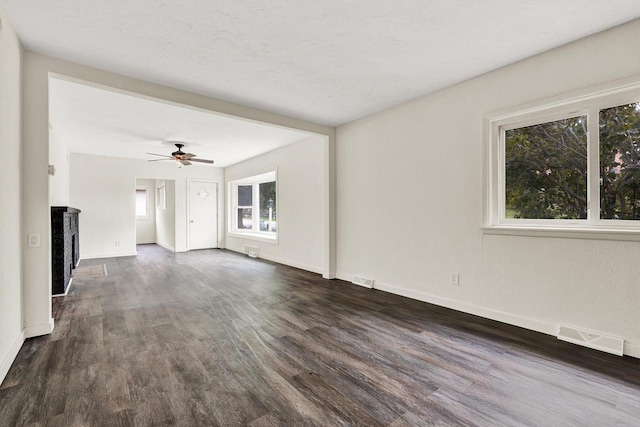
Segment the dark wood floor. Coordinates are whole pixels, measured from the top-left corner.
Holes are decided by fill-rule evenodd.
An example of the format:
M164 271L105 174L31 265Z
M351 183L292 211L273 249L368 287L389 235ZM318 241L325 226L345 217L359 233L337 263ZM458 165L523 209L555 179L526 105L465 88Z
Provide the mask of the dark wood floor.
M0 389L0 426L77 426L180 425L189 426L230 425L271 426L275 425L450 426L587 426L640 425L640 365L637 359L616 357L564 343L551 337L338 281L325 281L317 275L219 250L174 254L154 245L139 247L138 257L83 261L81 265L106 263L109 276L75 280L68 296L54 300L56 327L53 335L27 340Z

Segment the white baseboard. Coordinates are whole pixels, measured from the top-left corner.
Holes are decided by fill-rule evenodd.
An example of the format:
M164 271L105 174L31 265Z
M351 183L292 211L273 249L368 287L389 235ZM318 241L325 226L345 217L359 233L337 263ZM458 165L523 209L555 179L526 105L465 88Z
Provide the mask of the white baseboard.
M285 265L307 271L319 274L323 274L324 270L323 268L288 260L270 256L266 256L262 254L259 254L258 258L263 259ZM243 250L228 247L224 249L233 251L239 253L244 254L244 250Z
M18 353L21 347L25 340L25 330L22 330L17 336L9 349L7 353L2 360L2 362L0 365L0 384L2 384Z
M354 275L349 276L349 275L343 272L338 271L336 274L336 278L340 280L343 280L351 283L353 276Z
M156 244L155 240L151 241L146 241L140 242L136 241L136 245L143 245Z
M319 274L322 274L324 270L323 268L288 260L275 257L259 255L259 259L260 258L274 262L292 267L311 272Z
M175 253L176 252L174 247L171 246L160 242L156 242L157 245L162 247L170 251Z
M24 329L25 338L30 338L49 334L53 331L54 327L54 319L50 318L48 323L28 327Z
M423 292L399 287L376 281L374 287L376 289L444 307L504 323L555 336L557 333L557 325L550 324L533 319L493 309L483 307L433 295Z
M136 256L137 252L133 251L135 252L127 252L113 253L93 254L89 254L87 255L83 254L81 258L82 260L89 259L111 258L117 257Z
M640 344L636 344L628 342L627 343L625 340L623 353L626 355L634 357L640 359Z
M25 328L21 331L15 339L6 355L4 357L0 365L0 384L3 382L17 355L23 344L25 339L39 336L49 334L54 330L54 319L50 318L48 323L33 326Z
M73 277L71 277L68 285L64 293L60 294L53 294L52 297L62 297L67 295L72 285L73 281ZM79 264L76 264L76 268L77 266Z
M424 292L400 287L376 281L374 284L374 289L398 295L463 312L503 323L520 327L553 336L556 336L558 332L558 325L540 321L538 320L510 313L466 303L434 295ZM640 344L631 343L625 341L624 348L624 354L633 357L640 358ZM344 280L352 284L353 275L340 272L337 275L339 279Z

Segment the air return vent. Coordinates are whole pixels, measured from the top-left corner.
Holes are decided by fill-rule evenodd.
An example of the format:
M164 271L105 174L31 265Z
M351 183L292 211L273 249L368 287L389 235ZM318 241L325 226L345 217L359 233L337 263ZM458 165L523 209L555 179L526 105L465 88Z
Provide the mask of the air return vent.
M624 341L622 338L614 337L591 331L588 331L564 325L559 325L558 339L587 347L621 356L623 355Z
M255 246L253 246L245 245L245 254L253 258L258 258L259 252L259 247Z
M354 276L352 283L354 283L354 284L372 289L374 285L374 281L373 279L363 278L358 276Z

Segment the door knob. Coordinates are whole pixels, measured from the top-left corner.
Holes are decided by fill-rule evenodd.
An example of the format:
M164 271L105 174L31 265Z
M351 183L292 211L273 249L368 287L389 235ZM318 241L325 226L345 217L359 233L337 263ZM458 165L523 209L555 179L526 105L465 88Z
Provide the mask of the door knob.
M195 220L190 220L190 223L193 223L194 221Z

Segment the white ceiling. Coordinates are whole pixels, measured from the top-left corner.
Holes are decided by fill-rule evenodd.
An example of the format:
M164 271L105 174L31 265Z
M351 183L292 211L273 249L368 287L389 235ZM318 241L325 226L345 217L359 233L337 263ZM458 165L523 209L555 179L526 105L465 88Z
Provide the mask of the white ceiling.
M619 24L640 17L640 0L628 0L340 0L163 0L112 1L98 0L1 0L4 4L19 36L27 48L40 52L134 77L332 126L339 125Z
M145 153L149 152L168 155L177 149L170 141L186 142L186 147L183 151L197 154L198 158L215 160L214 166L224 167L309 137L307 133L264 125L163 102L115 92L58 79L50 78L50 121L53 131L63 139L70 152L143 159L159 159Z

